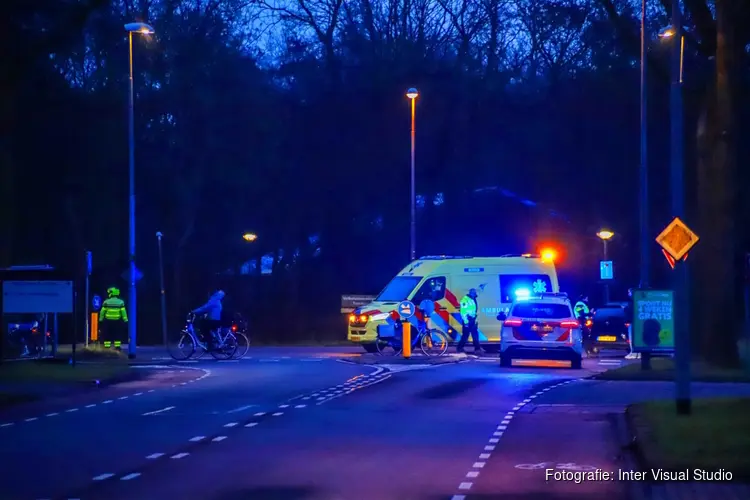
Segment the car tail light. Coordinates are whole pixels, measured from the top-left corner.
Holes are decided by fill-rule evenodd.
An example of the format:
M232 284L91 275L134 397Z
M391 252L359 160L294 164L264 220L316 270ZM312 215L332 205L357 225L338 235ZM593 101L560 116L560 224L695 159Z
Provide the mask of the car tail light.
M587 327L591 327L593 325L593 321L591 319L587 319L585 323L586 328Z
M565 320L560 323L560 327L567 328L577 328L580 326L577 320Z
M235 332L237 331L237 325L232 325L232 331Z
M503 322L504 326L514 327L518 327L522 326L522 320L517 318L508 318Z
M626 327L630 327L631 325L631 323L627 322L625 324Z

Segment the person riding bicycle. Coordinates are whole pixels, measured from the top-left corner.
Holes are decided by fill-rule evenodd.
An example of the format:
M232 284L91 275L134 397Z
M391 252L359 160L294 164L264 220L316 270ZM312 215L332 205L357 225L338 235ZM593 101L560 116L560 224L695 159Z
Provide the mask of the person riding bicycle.
M205 315L200 324L200 331L203 335L207 343L207 347L210 349L213 343L216 331L220 328L222 315L222 300L226 294L221 290L216 290L205 304L193 310L192 313L197 315L201 314Z

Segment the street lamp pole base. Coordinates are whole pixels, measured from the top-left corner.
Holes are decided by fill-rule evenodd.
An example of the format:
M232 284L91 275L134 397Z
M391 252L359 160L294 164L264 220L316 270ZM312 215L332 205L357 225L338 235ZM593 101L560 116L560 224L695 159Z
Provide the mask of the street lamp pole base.
M691 399L689 398L687 399L676 399L676 410L678 415L691 415L692 411Z
M128 359L132 360L136 358L136 355L134 354L130 354L129 352L128 357Z

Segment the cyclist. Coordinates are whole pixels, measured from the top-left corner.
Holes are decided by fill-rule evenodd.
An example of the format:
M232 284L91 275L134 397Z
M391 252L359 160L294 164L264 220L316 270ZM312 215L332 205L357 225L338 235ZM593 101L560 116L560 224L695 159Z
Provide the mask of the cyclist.
M204 336L207 342L207 348L211 350L216 331L221 327L222 309L222 300L226 294L221 290L216 290L205 304L193 310L192 313L197 315L201 314L205 315L200 325L200 331Z

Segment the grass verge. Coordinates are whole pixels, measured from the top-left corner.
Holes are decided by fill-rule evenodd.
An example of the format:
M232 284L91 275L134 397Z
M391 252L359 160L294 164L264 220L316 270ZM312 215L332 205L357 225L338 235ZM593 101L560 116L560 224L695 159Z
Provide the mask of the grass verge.
M74 367L65 363L45 361L24 361L18 362L4 363L0 368L0 384L50 383L55 384L63 384L110 380L127 374L130 368L126 361L115 361L107 363L93 364L78 364Z
M601 373L594 378L601 380L642 381L673 381L675 377L675 369L674 360L670 358L652 358L651 363L652 370L642 370L639 362L634 363ZM750 382L750 372L742 369L729 369L716 367L700 362L693 362L691 366L691 377L693 381L706 382Z
M747 452L750 447L750 398L711 398L694 400L691 416L677 416L674 401L656 401L629 406L628 412L641 456L647 468L672 470L699 469L710 471L721 469L732 473L734 480L750 481L750 456Z

